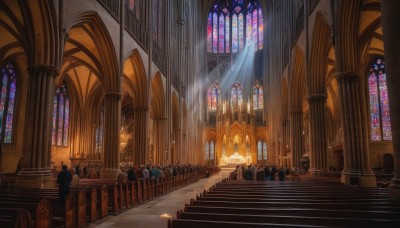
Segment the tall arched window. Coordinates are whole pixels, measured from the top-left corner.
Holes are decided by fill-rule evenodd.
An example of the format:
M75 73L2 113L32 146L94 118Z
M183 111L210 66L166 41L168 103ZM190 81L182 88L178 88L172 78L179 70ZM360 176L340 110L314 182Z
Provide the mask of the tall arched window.
M163 11L163 1L165 0L155 0L152 2L153 6L153 23L152 21L153 27L152 25L153 31L153 39L158 45L160 48L162 45L162 41L163 27L162 25L164 20Z
M215 0L215 1L208 15L207 26L207 41L208 43L207 47L208 52L217 53L231 53L239 53L244 47L245 43L249 43L252 39L258 49L263 49L263 14L258 0L250 0L246 1L242 0ZM231 39L230 32L232 30L232 37Z
M10 62L1 67L2 79L1 89L0 108L0 139L5 143L12 143L13 118L14 108L15 103L16 91L16 74L14 66ZM4 141L3 138L3 133L4 135Z
M267 159L267 145L265 141L261 140L259 140L257 144L257 151L258 157L258 161L266 161Z
M253 104L254 110L262 110L263 108L263 88L261 84L257 81L253 87Z
M218 84L213 84L208 90L208 110L211 111L215 111L217 110L218 98Z
M95 151L96 153L100 153L104 150L102 150L103 142L104 122L104 111L103 106L99 114L99 120L98 125L96 129L96 137L95 135L96 143L96 147Z
M206 142L205 149L205 159L208 160L214 160L215 152L215 144L214 140L210 140Z
M69 118L70 106L70 102L68 94L67 89L64 83L56 89L56 93L54 97L53 117L52 140L52 145L63 146L68 146Z
M232 107L235 108L240 108L239 105L241 105L242 101L242 94L241 85L239 83L235 83L232 87L231 92L231 99Z
M141 0L127 0L127 5L130 11L135 15L136 19L139 19L140 14L140 10Z
M383 58L377 58L370 66L368 79L370 107L370 113L371 141L392 140L392 136L390 120L390 112L388 94L386 78L384 60Z

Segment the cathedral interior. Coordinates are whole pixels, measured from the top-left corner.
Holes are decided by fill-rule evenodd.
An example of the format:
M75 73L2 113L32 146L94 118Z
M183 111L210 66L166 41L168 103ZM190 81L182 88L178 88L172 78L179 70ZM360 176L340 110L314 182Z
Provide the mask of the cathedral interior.
M387 177L388 199L400 200L400 47L400 1L390 0L84 0L0 0L0 68L2 80L0 99L0 175L4 188L45 189L55 188L55 173L60 171L62 166L96 168L99 179L114 180L119 170L132 166L153 165L162 167L193 165L204 167L234 168L242 164L256 164L294 170L308 179L336 176L342 185L352 185L356 181L360 188L375 188L380 185L382 176Z

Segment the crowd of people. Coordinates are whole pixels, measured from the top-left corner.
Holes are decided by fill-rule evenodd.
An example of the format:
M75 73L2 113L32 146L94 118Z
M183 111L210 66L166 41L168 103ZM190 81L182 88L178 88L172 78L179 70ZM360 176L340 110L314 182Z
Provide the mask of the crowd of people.
M278 180L280 181L284 181L286 176L297 172L296 168L288 169L285 167L281 167L277 168L274 166L262 165L248 164L250 165L243 164L241 165L237 165L236 170L235 168L236 175L236 179L239 180L246 180L269 181L275 181L276 179L276 174L278 174Z

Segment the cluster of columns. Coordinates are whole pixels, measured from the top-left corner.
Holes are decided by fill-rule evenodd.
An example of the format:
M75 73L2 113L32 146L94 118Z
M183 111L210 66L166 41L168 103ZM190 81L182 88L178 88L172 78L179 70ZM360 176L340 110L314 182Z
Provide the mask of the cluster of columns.
M53 186L52 172L50 167L51 147L51 117L54 99L54 92L55 78L58 74L58 70L55 66L37 64L28 67L29 76L28 109L31 114L27 116L27 131L25 139L25 151L27 151L24 158L22 171L21 169L16 180L16 187L25 188L48 188Z

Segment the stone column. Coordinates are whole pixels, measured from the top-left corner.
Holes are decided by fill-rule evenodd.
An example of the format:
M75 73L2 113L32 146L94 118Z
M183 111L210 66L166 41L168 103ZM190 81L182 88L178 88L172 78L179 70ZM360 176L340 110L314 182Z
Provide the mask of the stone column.
M138 107L134 109L135 127L135 140L134 145L135 143L134 152L134 161L135 165L146 165L147 161L146 154L147 150L146 141L147 143L146 130L146 117L148 109L147 107Z
M103 164L101 172L101 178L106 179L115 179L116 175L119 170L120 156L120 137L119 133L121 124L120 125L121 115L121 95L118 93L109 93L105 95L104 106L104 147Z
M290 120L291 140L292 162L292 166L298 168L296 169L301 169L303 168L301 162L301 161L303 154L303 141L302 128L302 124L303 112L301 111L291 111L290 114Z
M25 155L23 168L19 173L16 180L16 188L50 188L54 187L50 165L51 149L51 118L54 100L55 84L54 79L58 74L58 70L56 67L47 65L33 65L28 67L29 75L28 109L30 114L27 115L25 142Z
M389 198L395 200L400 200L400 99L399 101L400 93L399 87L400 83L400 66L399 62L400 56L400 47L398 43L400 39L400 32L399 28L400 20L400 1L392 0L382 0L381 4L382 8L382 21L385 59L388 91L391 116L391 122L392 138L395 167L395 174L391 184L389 187Z
M376 187L376 178L370 167L368 140L368 131L366 128L365 95L361 86L360 85L360 76L356 73L343 73L338 75L339 98L341 107L340 113L343 132L344 170L342 171L341 182L345 184L353 184L357 183L363 187Z
M310 166L309 173L314 176L322 175L326 168L326 156L327 152L326 131L325 110L326 94L315 94L308 97L309 104L310 120Z

